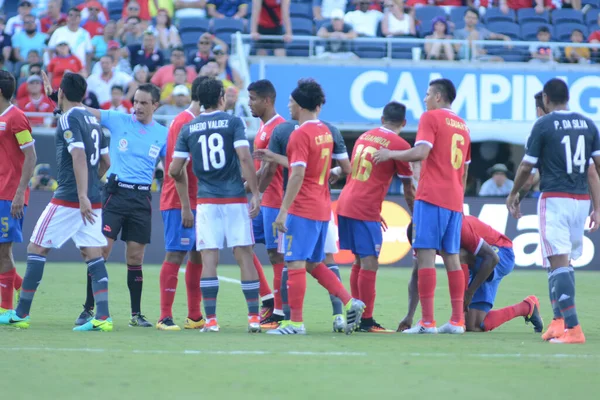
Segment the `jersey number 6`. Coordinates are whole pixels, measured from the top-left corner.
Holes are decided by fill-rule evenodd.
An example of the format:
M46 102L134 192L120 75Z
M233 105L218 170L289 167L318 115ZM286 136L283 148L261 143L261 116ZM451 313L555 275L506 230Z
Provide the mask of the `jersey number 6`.
M451 152L451 162L454 169L460 169L462 165L463 159L463 154L462 150L458 146L458 144L464 145L465 141L463 136L459 134L455 133L452 137Z

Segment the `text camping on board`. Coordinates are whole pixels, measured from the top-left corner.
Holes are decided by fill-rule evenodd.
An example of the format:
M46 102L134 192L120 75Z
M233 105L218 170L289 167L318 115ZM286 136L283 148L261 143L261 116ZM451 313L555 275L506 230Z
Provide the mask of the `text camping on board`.
M286 116L288 97L299 79L309 77L316 79L324 88L328 100L321 114L321 119L336 123L354 124L375 123L379 121L384 105L392 99L407 104L407 124L416 124L424 109L423 100L430 80L442 77L452 80L457 88L457 97L452 107L460 116L469 121L490 121L497 120L520 121L534 121L535 115L534 94L541 90L544 82L557 76L569 83L570 91L570 108L587 116L596 121L600 121L600 76L586 72L525 70L508 67L484 70L471 68L437 67L389 67L324 65L312 64L308 65L271 63L267 61L262 69L258 64L251 65L251 74L254 79L267 78L273 82L278 92L277 109Z

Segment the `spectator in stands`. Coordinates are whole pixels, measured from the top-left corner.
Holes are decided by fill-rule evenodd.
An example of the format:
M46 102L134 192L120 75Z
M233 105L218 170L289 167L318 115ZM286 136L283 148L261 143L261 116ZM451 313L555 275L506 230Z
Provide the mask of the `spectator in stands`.
M313 16L315 20L331 19L332 11L337 10L346 11L348 0L312 0L313 10Z
M39 164L35 167L33 175L29 183L30 188L33 190L51 191L55 191L58 187L58 183L51 175L51 169L49 164Z
M131 102L125 98L124 94L124 90L123 86L113 85L111 88L111 96L110 101L101 104L101 109L106 110L115 110L121 112L130 114L133 110L133 106Z
M530 62L537 63L548 63L560 58L561 54L560 50L557 46L553 51L551 45L540 45L532 44L529 49L531 56ZM537 40L540 42L550 42L551 36L549 29L545 26L540 26L537 33Z
M591 56L590 48L566 46L565 51L565 58L568 63L581 63L586 64L590 62ZM583 43L584 39L584 36L582 31L578 29L573 29L571 36L571 42L578 44Z
M344 21L352 26L358 35L362 37L373 37L377 36L377 28L383 16L381 11L370 9L371 2L368 0L357 0L357 10L348 12L345 16Z
M532 0L499 0L499 7L504 14L508 14L511 9L516 11L517 10L527 8L532 8ZM534 0L535 5L535 9L537 13L543 13L545 9L544 6L544 0Z
M207 6L208 15L212 18L218 19L227 18L231 18L238 19L245 18L247 14L248 6L245 0L209 0Z
M51 81L52 89L58 90L63 77L66 72L79 73L85 76L84 66L79 58L72 54L68 42L63 40L58 43L56 47L56 54L50 61L47 67L48 75Z
M12 40L14 59L18 62L25 62L28 54L31 49L42 53L46 46L47 35L38 31L35 22L35 17L32 15L27 15L23 17L24 29L13 35Z
M477 40L496 40L511 41L510 37L506 35L494 33L482 26L477 26L479 22L479 11L475 8L468 8L465 12L464 17L465 27L461 29L455 30L453 35L455 39L465 40L469 40L469 46L464 46L459 44L453 45L461 60L466 60L474 59L481 61L503 61L502 57L488 56L486 50L481 46L476 46L476 55L471 55L472 46L470 42Z
M144 21L150 21L152 17L151 17L149 9L149 2L153 1L156 8L158 6L156 0L125 0L122 15L122 20L126 21L129 17L134 16L139 18Z
M484 182L479 192L479 196L507 196L511 191L514 184L512 180L508 179L507 175L509 171L507 167L503 164L496 164L487 171L491 178Z
M174 81L166 84L162 87L160 100L162 104L174 104L174 99L172 96L175 87L180 86L184 86L191 90L191 84L186 82L187 74L185 67L176 67L174 70Z
M331 22L321 27L317 33L318 37L329 39L338 39L336 40L331 40L326 42L325 52L319 56L323 58L335 58L339 59L348 58L358 58L355 54L350 51L350 44L348 41L357 37L357 33L352 26L344 22L344 12L339 9L334 9L331 14Z
M30 50L28 53L26 63L22 66L20 70L20 74L19 74L21 78L26 78L30 76L30 66L33 64L39 64L41 69L41 65L42 59L40 55L37 50Z
M219 74L219 67L217 62L213 60L210 60L207 64L203 66L199 74L201 76L206 76L212 78L217 78ZM230 82L229 81L229 86L233 86L234 85Z
M206 16L205 5L206 7L206 0L174 0L175 11L175 16L177 19L182 18L205 18Z
M74 7L69 10L67 18L67 25L59 28L55 30L48 43L48 47L52 50L56 50L57 45L60 43L67 43L74 56L78 57L84 67L91 67L91 61L93 50L89 33L79 26L81 21L81 14L80 10Z
M242 105L238 101L239 95L239 91L236 86L231 86L225 90L225 104L224 111L231 115L236 116L242 118L246 117L246 114Z
M25 16L32 15L32 2L28 0L20 0L18 7L18 14L8 19L4 32L11 36L23 30L23 19ZM35 22L38 30L42 30L41 29L40 21L36 19L34 15Z
M184 49L180 47L172 48L170 59L170 64L164 66L158 69L150 81L161 89L168 83L174 83L174 69L177 67L186 67L186 61ZM191 83L197 75L193 66L187 66L187 82Z
M290 14L290 0L252 0L252 6L250 30L252 39L257 42L255 46L258 55L267 55L269 50L273 50L275 56L283 57L287 54L283 43L292 42L292 30ZM260 35L283 35L283 42L280 40L260 40Z
M397 3L391 0L387 0L385 9L381 24L382 33L386 37L397 37L416 36L416 30L414 18L410 14L405 12L404 6L403 2Z
M188 65L194 65L197 73L199 73L202 67L208 63L210 59L213 59L212 49L213 45L217 46L217 45L224 49L227 49L227 45L221 40L215 36L207 32L200 36L197 46L198 46L198 51L194 54L190 54L188 57Z
M175 0L159 0L155 3L154 1L149 2L150 13L151 17L155 18L160 10L165 10L170 18L173 19L175 6L174 7Z
M593 32L589 35L588 40L589 43L600 44L600 29ZM591 57L594 62L599 63L600 61L600 47L593 47L591 50ZM600 12L598 15L597 25L599 25L600 27Z
M46 15L40 20L41 28L41 32L51 36L61 23L66 23L67 15L61 12L60 1L58 0L51 0L48 4Z
M148 83L149 79L149 72L147 67L143 65L136 65L133 70L133 80L129 83L127 92L126 97L129 101L132 101L135 93L139 86L143 84Z
M158 68L164 65L164 58L162 52L158 50L156 44L157 40L153 32L149 31L145 31L143 39L143 44L130 46L128 47L130 62L131 65L137 65L139 64L147 66L152 76Z
M110 41L108 44L107 55L111 56L113 60L113 70L116 71L122 72L129 75L132 73L132 68L126 53L126 50L122 49L117 41ZM92 72L94 74L101 74L101 66L98 61L94 66Z
M27 90L27 96L24 97L18 100L17 104L20 109L26 112L53 113L55 105L45 94L43 90L43 82L41 76L37 75L32 75L26 80ZM50 116L48 117L29 117L29 120L32 126L51 126L54 119Z
M166 9L162 9L158 11L156 18L156 22L154 26L152 26L152 30L157 37L160 50L165 50L182 45L178 29L173 23Z
M546 10L551 10L563 8L571 8L577 10L582 10L582 0L544 0L543 3Z
M82 22L83 26L87 21L90 16L90 8L98 8L99 10L98 17L98 21L104 25L110 20L109 18L108 11L103 5L100 1L90 0L78 5L77 8L81 10ZM106 3L114 0L101 0ZM82 0L75 0L76 2L80 2Z
M3 16L0 16L0 54L2 54L5 59L10 59L12 55L12 37L4 32L5 26L5 20Z
M108 55L104 55L100 60L101 72L100 74L93 74L87 79L88 89L95 94L100 104L110 101L111 97L111 88L116 85L125 88L130 83L133 78L127 74L119 71L115 71L113 68L114 58Z
M229 62L229 56L224 49L217 45L213 50L213 52L216 61L219 67L219 72L218 79L222 80L225 87L231 86L227 83L230 82L240 89L244 87L244 83L238 71L230 66Z
M119 36L120 41L126 45L124 46L138 45L142 44L144 31L142 30L143 26L139 17L129 17L121 32Z
M455 53L451 44L444 42L434 42L436 43L426 42L424 47L426 58L432 60L447 60L451 61L455 59ZM425 39L450 39L453 37L448 34L448 24L444 17L437 17L433 19L433 33L425 37Z
M108 43L115 40L116 34L116 21L109 21L104 27L103 34L92 37L91 42L93 49L93 56L94 60L99 60L103 55L107 54L108 48Z
M175 116L180 113L184 111L189 106L191 101L190 94L190 89L185 85L176 85L172 91L172 95L173 103L165 104L161 106L156 110L155 115ZM161 120L161 123L165 124L166 120Z
M16 95L16 100L18 101L23 98L25 98L28 94L27 84L28 83L24 82L19 85ZM36 64L30 64L29 67L28 72L28 76L36 75L41 76L42 74L42 65L43 64L40 63Z
M84 23L83 21L82 27L89 32L90 36L93 37L103 34L104 30L105 23L100 20L101 11L102 5L96 1L92 1L85 4L87 5L86 9L88 10L89 14Z

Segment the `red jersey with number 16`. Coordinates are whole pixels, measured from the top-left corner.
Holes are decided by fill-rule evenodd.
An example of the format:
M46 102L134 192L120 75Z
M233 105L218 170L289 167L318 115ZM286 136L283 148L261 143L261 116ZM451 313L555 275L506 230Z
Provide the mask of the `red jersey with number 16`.
M22 149L34 145L34 141L31 134L31 126L25 114L14 105L10 105L0 116L0 200L13 200L20 181L24 160L25 159ZM28 205L29 195L29 188L27 188L25 194L25 204Z
M412 171L408 162L390 160L375 165L372 158L374 153L381 148L386 148L390 150L405 150L410 149L410 145L402 138L395 133L383 127L368 131L362 134L355 143L351 162L352 172L338 199L337 214L346 217L364 221L380 221L381 208L394 174L404 177L412 177Z
M296 166L304 166L306 170L301 189L288 210L290 214L316 221L329 221L331 217L331 205L328 181L330 173L330 169L333 147L333 137L327 126L318 120L311 120L305 122L292 133L286 151L288 157L290 169Z
M281 166L278 166L274 176L270 184L263 194L262 201L262 206L280 209L283 197L283 170ZM268 149L271 136L274 129L281 123L285 122L284 118L276 114L272 119L261 125L261 126L254 140L254 149ZM260 160L255 160L255 168L258 172L261 164Z
M181 203L175 187L175 181L168 174L168 170L173 158L174 149L180 132L183 126L193 120L196 117L188 108L175 117L170 126L168 132L166 152L164 171L165 170L160 202L160 210L163 211L173 209L181 209ZM188 193L192 209L195 209L196 200L198 188L198 181L195 176L192 167L191 158L187 164L188 186Z
M497 231L474 216L463 216L461 231L461 247L472 254L477 255L484 241L491 246L507 248L512 248L512 242L509 238Z
M464 199L464 189L462 181L465 165L471 162L470 141L470 133L464 121L452 111L448 109L436 109L423 113L419 122L415 145L426 145L432 148L427 158L422 161L419 181L415 199L457 212L462 212Z

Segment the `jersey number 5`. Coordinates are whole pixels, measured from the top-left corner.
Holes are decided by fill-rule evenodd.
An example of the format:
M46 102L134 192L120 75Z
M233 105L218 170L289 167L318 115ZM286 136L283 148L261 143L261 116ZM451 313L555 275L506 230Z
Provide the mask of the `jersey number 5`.
M578 173L584 173L586 160L585 157L585 140L583 135L579 135L578 137L574 154L572 153L571 140L570 136L565 135L561 141L565 148L566 172L569 174L573 173L573 166L579 169Z
M351 177L359 181L366 181L369 179L372 169L372 162L367 159L367 155L372 155L378 150L371 146L365 147L362 143L355 148L354 157L352 163L352 172Z
M208 136L200 136L199 141L198 141L201 147L203 166L204 171L216 170L225 167L225 155L223 138L219 133L214 133Z
M463 161L463 154L462 150L457 145L464 145L465 141L463 136L459 134L455 133L452 137L451 152L451 162L454 169L460 169L462 165Z
M100 134L98 130L94 128L91 132L91 137L93 141L94 147L93 153L90 157L90 165L93 166L97 165L100 155Z

